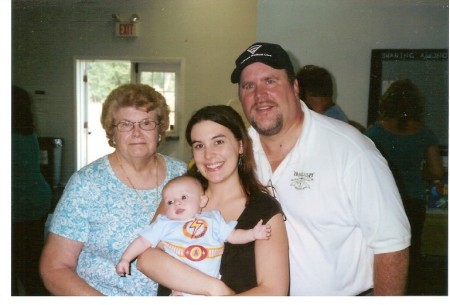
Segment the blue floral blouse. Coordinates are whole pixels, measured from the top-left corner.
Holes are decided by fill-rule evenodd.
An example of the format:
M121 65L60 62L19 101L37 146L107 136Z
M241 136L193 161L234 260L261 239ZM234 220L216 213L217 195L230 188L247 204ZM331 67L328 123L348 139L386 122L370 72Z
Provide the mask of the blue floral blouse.
M115 267L127 246L151 220L161 199L161 188L172 178L185 174L187 164L167 156L163 156L166 164L166 177L163 183L157 188L146 190L137 190L145 203L138 197L134 189L127 186L119 180L113 171L107 155L81 169L72 175L55 210L49 230L52 233L84 243L79 257L76 272L93 287L105 295L118 296L152 296L157 294L157 284L136 269L136 260L131 264L131 276L121 277L116 273Z

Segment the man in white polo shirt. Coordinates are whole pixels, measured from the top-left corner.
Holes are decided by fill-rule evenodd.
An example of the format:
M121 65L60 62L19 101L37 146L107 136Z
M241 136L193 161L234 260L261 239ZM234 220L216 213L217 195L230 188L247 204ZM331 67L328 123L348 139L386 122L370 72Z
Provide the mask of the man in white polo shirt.
M288 231L290 254L291 295L402 295L405 291L408 263L408 248L410 244L410 229L395 182L385 160L371 141L350 125L313 112L298 98L299 88L289 56L281 46L268 43L255 43L244 51L236 61L236 66L231 76L231 82L239 84L239 96L245 114L251 125L250 134L253 140L255 157L260 180L272 189L276 198L280 201L286 216L286 226Z

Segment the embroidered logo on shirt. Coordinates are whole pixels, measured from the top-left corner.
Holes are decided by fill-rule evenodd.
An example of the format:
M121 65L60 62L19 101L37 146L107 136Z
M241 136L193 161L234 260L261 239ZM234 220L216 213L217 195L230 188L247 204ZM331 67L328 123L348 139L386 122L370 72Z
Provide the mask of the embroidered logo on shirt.
M183 227L183 234L187 237L193 239L197 239L203 237L207 231L208 227L208 222L203 219L195 218L194 220L186 222Z
M290 186L292 186L298 190L309 189L310 187L310 183L315 180L314 179L314 173L307 173L294 171Z

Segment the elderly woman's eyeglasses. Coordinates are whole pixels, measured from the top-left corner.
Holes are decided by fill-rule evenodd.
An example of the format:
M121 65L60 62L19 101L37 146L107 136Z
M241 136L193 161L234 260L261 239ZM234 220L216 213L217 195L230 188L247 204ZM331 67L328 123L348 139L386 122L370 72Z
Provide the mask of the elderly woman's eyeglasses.
M145 119L139 122L123 121L122 121L112 126L117 127L117 129L121 132L128 132L134 129L135 124L137 123L141 129L147 131L154 130L160 123L153 121L149 119Z

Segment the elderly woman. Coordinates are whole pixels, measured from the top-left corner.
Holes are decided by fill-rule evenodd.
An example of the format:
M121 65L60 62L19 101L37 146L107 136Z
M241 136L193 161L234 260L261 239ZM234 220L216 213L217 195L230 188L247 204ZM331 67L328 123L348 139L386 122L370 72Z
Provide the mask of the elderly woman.
M115 148L114 152L95 161L73 174L68 183L54 213L48 238L41 257L40 271L46 287L53 295L156 295L157 284L136 269L134 261L131 266L131 275L124 277L117 276L114 268L126 247L152 218L160 202L162 188L170 179L183 174L186 170L185 163L157 153L157 147L168 126L168 107L163 96L147 85L137 84L126 84L117 88L110 93L103 105L101 121L110 145Z

